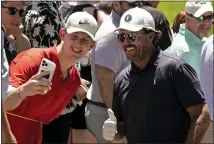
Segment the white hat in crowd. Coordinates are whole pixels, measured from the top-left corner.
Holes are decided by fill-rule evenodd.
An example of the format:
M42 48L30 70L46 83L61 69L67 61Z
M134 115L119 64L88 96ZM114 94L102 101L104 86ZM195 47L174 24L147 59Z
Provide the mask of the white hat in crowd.
M98 27L98 25L96 19L91 15L86 12L74 12L76 13L71 14L68 19L66 23L65 22L65 26L67 33L81 32L83 32L87 34L91 37L94 42L95 40L95 35L97 31Z
M185 8L185 12L188 14L190 14L194 16L195 17L200 17L202 15L207 12L213 12L213 8L211 2L207 1L188 1L190 2L186 2Z
M149 29L157 33L161 33L160 31L156 31L155 28L155 23L153 18L151 14L145 10L141 8L135 7L130 9L123 14L120 21L120 25L118 29L115 30L123 29L131 31L138 31L144 28L147 29Z

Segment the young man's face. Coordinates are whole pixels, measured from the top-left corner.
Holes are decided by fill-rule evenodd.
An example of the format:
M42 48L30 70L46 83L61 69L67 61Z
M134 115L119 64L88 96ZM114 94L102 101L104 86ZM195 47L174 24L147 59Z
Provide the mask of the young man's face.
M25 11L23 9L24 5L23 2L17 1L7 1L6 3L1 6L2 16L2 24L5 28L7 32L13 31L14 29L18 29L21 24L22 20L22 15L19 14L21 14Z
M80 57L85 56L88 51L95 46L95 42L93 41L89 35L83 32L76 32L69 34L67 33L65 29L63 29L59 32L61 33L61 38L64 42L63 49L65 50L63 50L68 57L71 57L77 59L82 58Z

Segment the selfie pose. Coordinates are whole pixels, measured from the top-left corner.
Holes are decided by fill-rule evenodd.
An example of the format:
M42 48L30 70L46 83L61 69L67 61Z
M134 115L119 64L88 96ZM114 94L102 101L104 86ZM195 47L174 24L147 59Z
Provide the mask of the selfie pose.
M11 85L10 92L4 100L4 107L7 112L8 119L10 123L12 131L17 140L18 143L42 143L42 124L47 124L49 123L58 117L74 95L81 97L81 94L84 88L80 87L81 81L79 75L79 73L74 66L75 62L81 57L85 55L95 44L94 36L97 30L97 23L93 16L85 12L78 12L71 15L65 25L65 27L60 30L61 43L57 46L52 47L48 49L43 48L39 49L32 48L19 54L11 63L10 70L11 70L10 85ZM39 71L40 67L43 67L43 70L47 68L49 71Z

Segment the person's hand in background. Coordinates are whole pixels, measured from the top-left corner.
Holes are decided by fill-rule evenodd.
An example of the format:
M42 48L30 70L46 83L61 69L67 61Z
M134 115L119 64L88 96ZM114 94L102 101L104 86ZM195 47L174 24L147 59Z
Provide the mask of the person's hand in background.
M11 30L11 35L8 35L8 38L7 38L9 42L14 43L15 41L16 40L22 37L23 27L22 23L19 27L12 27Z
M77 91L75 95L76 96L76 100L79 101L81 101L85 99L86 98L87 90L88 90L87 86L80 85L80 86Z

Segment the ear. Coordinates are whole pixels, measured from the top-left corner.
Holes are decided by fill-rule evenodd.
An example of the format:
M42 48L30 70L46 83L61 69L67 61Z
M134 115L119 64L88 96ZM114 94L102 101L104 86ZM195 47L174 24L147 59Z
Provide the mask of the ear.
M65 28L61 28L59 32L60 37L63 42L64 40L65 35L66 31Z
M155 36L155 32L150 32L148 35L148 40L152 42L154 40Z
M96 42L93 41L91 46L90 49L90 50L96 46Z

